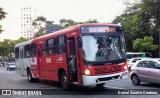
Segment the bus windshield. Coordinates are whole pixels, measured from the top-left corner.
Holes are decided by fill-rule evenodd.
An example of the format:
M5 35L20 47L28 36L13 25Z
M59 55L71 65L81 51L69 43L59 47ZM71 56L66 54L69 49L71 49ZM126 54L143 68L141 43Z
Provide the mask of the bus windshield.
M83 48L82 46L83 54L83 59L88 62L103 62L110 61L108 62L113 63L117 60L121 60L125 58L125 51L124 44L124 40L122 36L122 34L118 34L114 33L115 34L111 34L107 33L109 34L91 34L83 35L82 38Z

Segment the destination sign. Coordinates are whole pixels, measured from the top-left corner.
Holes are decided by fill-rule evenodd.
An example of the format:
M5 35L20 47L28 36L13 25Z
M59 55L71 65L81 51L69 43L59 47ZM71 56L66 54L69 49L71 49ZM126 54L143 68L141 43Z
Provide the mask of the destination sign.
M122 28L118 26L86 26L81 28L81 33L109 33L122 32Z

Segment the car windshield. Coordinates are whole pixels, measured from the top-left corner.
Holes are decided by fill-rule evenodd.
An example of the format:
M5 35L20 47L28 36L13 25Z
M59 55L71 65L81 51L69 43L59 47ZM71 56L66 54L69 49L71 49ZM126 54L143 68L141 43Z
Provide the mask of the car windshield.
M84 60L94 62L99 62L110 61L115 60L113 61L125 58L125 54L124 41L122 35L123 34L109 34L111 35L105 34L106 35L102 34L101 35L99 34L90 34L92 35L88 35L82 36L83 48L82 46L83 50L83 56Z

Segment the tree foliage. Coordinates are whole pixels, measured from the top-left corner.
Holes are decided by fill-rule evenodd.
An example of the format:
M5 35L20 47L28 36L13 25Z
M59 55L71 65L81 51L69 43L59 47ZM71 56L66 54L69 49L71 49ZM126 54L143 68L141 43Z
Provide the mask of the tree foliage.
M39 37L43 35L45 35L45 30L47 26L60 26L64 28L66 28L77 24L88 23L97 23L99 22L95 19L91 20L93 19L90 19L84 22L75 22L74 20L70 19L60 19L59 22L61 24L54 24L54 21L48 21L45 17L41 16L37 17L32 23L32 26L34 26L34 31L36 32L33 37L34 38Z
M0 45L0 56L5 57L7 57L9 60L10 61L13 55L14 51L14 46L19 43L26 41L28 40L25 38L21 38L23 37L19 38L18 40L12 40L6 39L2 42L1 40Z
M93 19L90 19L84 22L75 22L74 20L70 19L60 19L59 23L60 21L60 26L64 27L65 28L78 24L92 23L97 23L99 22L95 19L91 20Z
M3 8L0 7L0 20L4 19L5 18L7 13L4 11L3 12ZM1 24L0 27L0 33L3 31L2 28Z
M125 34L125 38L128 52L129 51L135 51L131 45L133 40L136 40L138 38L144 38L146 36L152 36L154 40L153 41L154 44L158 44L159 43L160 21L160 0L137 0L139 1L127 7L121 15L116 17L113 22L114 23L120 23L123 27ZM128 1L130 0L125 0ZM156 51L158 51L157 49Z
M153 42L153 38L151 35L150 37L146 36L145 35L144 39L137 38L137 39L133 41L133 48L138 50L139 51L143 52L146 51L156 50L158 47L158 45L154 45Z
M41 16L39 16L32 22L32 26L34 26L34 30L35 34L34 34L33 38L39 37L45 34L45 30L46 26L50 26L55 24L52 24L55 22L53 21L48 21L45 17Z

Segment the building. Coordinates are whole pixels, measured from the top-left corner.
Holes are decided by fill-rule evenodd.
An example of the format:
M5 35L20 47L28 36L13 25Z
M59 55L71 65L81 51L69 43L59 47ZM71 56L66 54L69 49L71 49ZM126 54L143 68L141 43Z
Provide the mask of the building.
M21 8L21 37L28 38L29 39L33 37L35 33L33 29L32 23L37 17L41 15L41 12L37 9L30 7L23 7L25 8Z
M46 34L52 33L59 30L64 29L64 27L58 26L47 26L46 29Z

